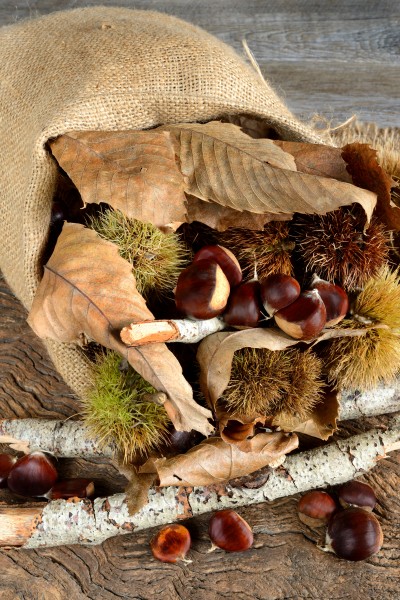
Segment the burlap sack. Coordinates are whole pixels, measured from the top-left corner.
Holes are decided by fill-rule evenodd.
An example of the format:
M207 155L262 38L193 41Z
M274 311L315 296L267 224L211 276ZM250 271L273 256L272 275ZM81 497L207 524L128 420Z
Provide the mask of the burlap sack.
M176 18L153 12L115 8L97 7L56 13L0 29L0 207L0 267L17 297L29 311L41 274L41 257L49 229L51 202L55 190L56 164L45 149L46 140L71 130L110 130L141 129L165 123L205 121L236 113L245 113L266 119L284 138L319 142L318 136L295 118L253 68L238 56L232 49L204 31ZM78 348L50 341L47 348L56 368L74 391L80 395L89 381L90 365Z

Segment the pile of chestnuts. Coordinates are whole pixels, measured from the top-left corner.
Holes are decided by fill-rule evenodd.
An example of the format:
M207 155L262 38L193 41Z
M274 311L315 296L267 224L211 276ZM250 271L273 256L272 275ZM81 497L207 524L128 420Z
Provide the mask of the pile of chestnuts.
M52 457L43 452L34 451L19 458L8 454L0 454L0 488L7 488L13 493L25 497L42 497L49 500L66 499L74 497L85 498L94 495L94 484L90 479L80 478L74 478L58 480L58 473Z
M253 534L250 525L237 513L230 509L226 509L217 512L210 518L208 533L212 544L209 552L219 548L227 552L241 552L249 549L253 543ZM162 562L175 563L178 561L192 562L186 559L186 555L190 549L191 545L191 538L189 530L184 526L180 524L171 524L160 529L150 542L150 547L154 557Z
M299 519L307 525L317 527L323 525L327 525L324 550L335 553L338 557L351 561L360 561L370 557L379 551L383 543L383 533L378 520L372 513L376 503L376 498L373 488L367 484L357 481L350 481L339 488L337 495L339 506L333 497L326 492L317 490L306 493L300 500L298 506Z
M302 292L299 282L294 278L285 274L273 274L260 281L256 278L243 283L240 265L233 253L222 246L214 245L201 248L195 255L191 264L180 273L175 291L175 303L180 312L193 319L209 319L220 315L230 327L241 328L250 328L259 326L263 318L273 318L277 326L291 337L300 340L307 340L316 337L325 326L334 326L347 314L349 304L346 292L338 286L314 276L309 289ZM262 313L266 310L267 316Z

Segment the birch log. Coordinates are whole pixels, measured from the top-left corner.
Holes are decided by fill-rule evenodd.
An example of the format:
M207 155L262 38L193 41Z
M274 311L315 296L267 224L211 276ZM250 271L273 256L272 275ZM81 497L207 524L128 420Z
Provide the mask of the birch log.
M148 503L138 512L131 516L128 511L126 494L119 494L106 498L98 498L93 501L82 499L50 501L46 506L40 505L36 508L9 506L0 508L0 545L22 545L26 548L45 547L72 544L92 545L101 543L109 537L165 524L212 511L265 502L311 489L337 485L354 478L371 469L390 452L400 448L400 416L393 418L387 430L377 429L315 449L287 457L283 467L271 471L266 483L257 489L249 489L242 487L218 486L218 493L209 487L151 489L148 496Z
M37 419L2 419L0 423L0 443L8 443L12 449L27 453L35 449L39 449L59 457L70 458L79 457L88 459L98 457L112 458L116 456L116 448L112 443L105 445L101 443L81 421L68 421ZM340 404L340 421L391 413L400 411L400 379L391 386L386 385L369 392L343 392Z
M166 343L175 342L188 343L192 344L200 341L209 335L225 329L227 325L221 318L216 317L211 319L201 320L182 319L160 320L137 322L133 323L123 328L120 333L121 340L128 346L138 346L153 343Z

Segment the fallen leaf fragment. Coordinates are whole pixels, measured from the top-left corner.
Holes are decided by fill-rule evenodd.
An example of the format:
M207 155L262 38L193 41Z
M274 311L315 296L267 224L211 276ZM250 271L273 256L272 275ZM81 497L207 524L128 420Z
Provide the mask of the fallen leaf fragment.
M159 486L198 486L226 482L234 478L249 474L271 463L276 462L279 458L298 447L298 439L296 434L275 433L262 433L258 434L248 441L251 447L249 451L243 452L236 446L226 443L222 439L214 437L205 440L184 454L168 459L150 459L138 470L142 473L156 473L160 481Z
M36 293L28 319L28 323L39 337L53 339L68 343L80 343L83 336L117 352L126 357L135 370L159 391L166 393L168 397L164 405L177 430L196 430L208 435L213 429L207 419L211 417L211 412L194 402L192 388L184 377L179 362L164 344L156 344L139 348L126 347L119 338L119 331L134 320L150 320L154 318L136 287L131 265L119 255L117 246L100 238L95 231L78 224L65 223L54 251L44 269L44 275Z
M168 131L133 131L91 132L70 132L56 138L50 142L50 148L62 169L67 173L78 189L85 203L95 203L106 202L115 209L121 210L127 217L151 223L159 227L185 221L185 196L183 192L183 178L176 163L173 146Z
M298 171L324 177L330 177L343 182L354 183L346 168L346 163L343 158L341 149L321 144L275 140L274 143L285 151L289 153L293 156Z
M377 204L375 214L389 229L400 230L400 208L395 205L391 200L391 188L397 187L397 183L393 180L391 176L382 169L377 160L377 151L366 144L355 142L345 146L342 150L342 155L347 164L347 169L351 175L354 183L361 188L364 188L377 194Z
M337 421L339 417L340 405L340 395L336 389L327 389L322 400L314 408L306 421L302 421L294 416L285 415L281 415L273 419L272 424L275 427L279 427L284 431L293 431L324 440L326 440L337 430Z

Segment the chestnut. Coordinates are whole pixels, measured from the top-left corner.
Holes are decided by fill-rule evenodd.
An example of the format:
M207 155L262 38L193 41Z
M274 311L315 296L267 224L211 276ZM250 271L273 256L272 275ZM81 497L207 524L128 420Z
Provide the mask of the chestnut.
M325 305L327 314L326 322L326 326L333 326L340 322L345 316L349 307L349 301L346 292L339 286L324 280L315 275L314 274L311 284L311 289L317 289Z
M293 338L300 340L308 340L314 338L321 332L325 325L326 321L326 309L318 290L310 290L302 292L296 300L284 308L277 311L274 315L275 322L279 328Z
M17 460L17 458L11 455L3 453L5 454L0 454L0 488L4 488L7 487L7 480L10 472L12 468Z
M90 479L82 478L71 478L69 479L61 480L55 483L51 489L44 495L48 500L67 499L75 497L82 498L86 498L92 496L94 493L94 484Z
M220 266L215 261L202 259L191 264L180 273L175 290L175 302L178 310L190 317L197 319L207 319L215 317L222 313L226 306L230 291L230 286L228 280Z
M242 271L239 262L230 250L220 245L208 245L203 247L194 255L192 263L198 261L196 260L210 259L218 263L228 280L231 287L238 285L242 280Z
M190 534L187 528L180 524L172 524L162 528L152 539L150 543L151 550L154 557L162 562L175 563L180 560L187 562L192 562L185 559L186 555L190 548L191 544L191 539Z
M7 480L8 488L13 492L22 496L29 497L41 496L47 493L53 486L57 479L57 471L50 457L44 453L39 451L35 451L22 457L16 461L11 470Z
M211 518L209 524L209 535L213 545L211 551L217 547L229 552L238 552L247 550L253 545L253 533L248 523L239 515L234 511L230 509L226 509L215 513Z
M341 486L338 492L339 503L345 508L348 508L354 506L362 508L369 511L373 510L376 504L377 500L374 490L367 484L357 481L350 481Z
M335 501L327 492L315 490L305 494L300 500L298 504L298 511L299 519L308 526L317 527L328 522L333 513L335 512L337 507Z
M332 551L339 557L351 561L358 561L366 559L377 553L383 545L383 535L381 527L376 517L370 512L360 508L349 508L349 509L336 513L332 518L329 523L326 536L326 545L324 550L328 551Z
M259 295L260 287L260 283L256 279L242 284L233 289L229 297L227 308L223 314L223 319L229 326L240 328L251 328L257 326L261 317L261 311Z
M299 296L301 291L299 282L294 278L285 274L272 274L260 282L261 301L269 316L273 316L275 312L287 306L296 300Z

